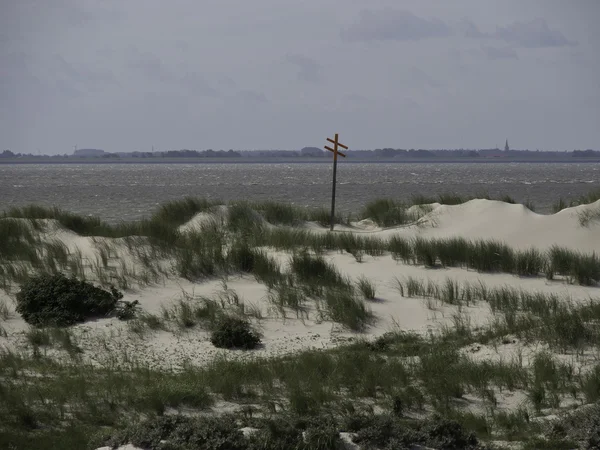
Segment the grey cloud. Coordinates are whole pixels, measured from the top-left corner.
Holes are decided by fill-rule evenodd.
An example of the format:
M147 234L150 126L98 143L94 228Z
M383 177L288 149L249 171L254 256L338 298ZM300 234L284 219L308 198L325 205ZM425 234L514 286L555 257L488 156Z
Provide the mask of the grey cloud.
M149 79L160 82L167 83L173 81L173 77L169 70L165 67L160 58L148 52L140 52L137 50L132 50L128 59L128 64L130 68L144 75Z
M518 59L518 55L514 49L509 47L501 48L491 47L487 46L483 46L482 49L487 58L494 60L499 59Z
M295 54L288 54L286 57L286 61L291 64L295 66L298 70L297 76L300 80L310 82L318 82L321 77L321 65L314 60L310 58L303 55Z
M235 81L231 78L228 76L224 74L219 74L217 77L216 82L218 85L227 90L234 89L237 85Z
M72 84L64 80L57 80L54 86L57 92L68 98L76 98L82 96L83 92Z
M362 11L359 15L358 20L346 29L342 31L342 38L348 41L383 41L387 40L404 41L414 41L429 38L437 38L449 36L451 32L450 26L438 19L427 19L421 18L408 11L391 9L390 8L376 11Z
M1 59L1 64L3 67L3 72L14 72L18 71L23 72L30 70L31 62L31 56L23 52L11 52L4 54L0 55Z
M375 102L371 99L365 96L353 93L342 96L339 102L339 107L343 109L354 110L359 110L371 107Z
M411 67L407 74L407 79L412 85L421 87L440 88L444 86L444 85L433 78L423 71L423 70L416 67Z
M260 104L264 104L268 103L268 99L264 93L250 90L242 90L237 93L235 97L243 103L249 106L255 106Z
M178 88L182 88L193 93L208 96L219 96L219 92L211 86L204 76L196 71L188 71L186 65L170 68L157 56L148 52L140 52L137 50L131 50L129 60L129 67L138 73L144 76L151 81L169 85Z
M54 60L60 71L69 77L71 81L83 84L117 84L116 80L112 72L107 71L103 69L92 69L83 65L76 66L70 63L63 57L59 55L55 55Z
M179 82L182 86L187 88L193 91L193 92L208 96L217 96L218 92L206 81L204 77L196 72L187 72L180 78Z
M505 27L497 27L496 32L492 35L496 38L501 39L509 43L520 47L529 48L535 48L556 47L577 45L577 43L569 41L560 31L550 28L544 19L539 18L528 22L516 22Z
M468 38L480 38L489 37L489 35L480 31L478 27L470 20L464 17L457 26L457 31L462 35Z
M186 53L190 50L191 46L190 46L189 42L179 39L181 40L176 40L174 43L174 47L181 51L181 52Z

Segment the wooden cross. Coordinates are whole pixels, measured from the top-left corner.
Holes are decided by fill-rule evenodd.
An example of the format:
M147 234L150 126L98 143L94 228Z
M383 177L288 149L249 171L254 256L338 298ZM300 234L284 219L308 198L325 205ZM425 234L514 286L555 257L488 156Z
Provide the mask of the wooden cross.
M330 226L330 231L333 231L334 227L335 219L335 203L336 183L337 161L337 157L339 153L342 157L346 157L346 155L338 150L338 147L348 150L348 147L338 142L338 135L336 132L334 140L327 138L327 141L333 143L335 147L324 146L325 149L333 152L334 157L333 166L333 172L332 195L331 211Z

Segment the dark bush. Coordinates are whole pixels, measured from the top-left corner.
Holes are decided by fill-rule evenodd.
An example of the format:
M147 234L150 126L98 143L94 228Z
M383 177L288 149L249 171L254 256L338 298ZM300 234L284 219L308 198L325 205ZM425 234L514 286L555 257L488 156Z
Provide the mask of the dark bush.
M252 328L249 322L246 320L230 316L226 316L221 319L212 333L211 338L211 343L217 347L224 348L230 348L253 349L260 343L260 336Z
M208 417L192 418L179 415L158 417L133 425L111 437L98 439L102 444L114 447L126 444L131 444L142 448L156 450L175 449L179 450L198 449L225 450L245 450L247 446L245 439L232 418L227 416L217 417Z
M127 321L135 318L139 310L138 307L139 303L138 299L133 301L123 301L119 303L116 307L116 315L119 320Z
M468 432L457 422L450 420L443 419L438 417L433 419L424 426L421 431L426 435L426 445L436 448L451 450L450 449L460 450L465 449L473 449L478 448L478 441L474 435Z
M279 418L275 419L270 419L266 420L261 428L257 432L252 434L248 441L248 450L291 449L302 450L307 449L304 443L301 429L296 427L285 418Z
M106 316L114 311L118 301L124 296L111 285L110 292L95 286L91 283L79 280L73 277L69 278L62 274L49 275L45 274L31 279L24 284L16 296L17 302L17 312L21 314L25 321L36 326L52 325L57 326L66 326L94 318Z
M473 434L469 433L458 423L436 417L422 421L403 420L390 415L370 416L366 422L359 425L358 433L353 441L362 445L387 449L410 448L416 445L423 445L437 449L452 450L464 450L469 449L473 450L482 448Z

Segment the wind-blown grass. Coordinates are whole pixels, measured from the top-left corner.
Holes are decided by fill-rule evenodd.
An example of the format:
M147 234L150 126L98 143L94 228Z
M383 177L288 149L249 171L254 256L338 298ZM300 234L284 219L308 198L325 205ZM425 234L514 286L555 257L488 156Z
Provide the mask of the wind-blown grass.
M151 222L165 223L173 227L177 227L187 222L197 214L209 210L221 202L201 198L191 197L187 197L180 200L175 200L162 204L152 216Z
M483 284L460 283L449 278L443 283L427 282L411 277L401 280L397 279L397 287L402 296L411 297L420 297L437 300L442 303L461 306L468 306L481 301L487 302L492 312L503 314L503 326L506 334L514 334L542 340L561 350L568 348L581 348L586 345L600 345L600 334L595 325L600 318L600 303L596 299L582 305L573 304L568 298L562 298L555 294L545 294L538 292L530 292L508 286L491 288Z
M578 218L579 222L582 227L587 227L593 224L600 222L600 205L594 209L589 209L579 212L578 213Z
M372 220L377 224L383 227L389 227L414 222L417 218L406 212L406 206L401 203L396 202L390 199L376 199L366 204L359 216L363 218L368 218Z
M301 283L312 283L324 286L336 286L344 284L344 280L334 265L328 262L321 256L314 256L305 251L293 255L290 262L290 266L293 273Z
M585 205L593 203L600 200L600 189L596 189L591 191L586 194L582 195L579 198L571 200L572 201L568 202L561 197L554 203L552 209L553 213L556 213L568 207L573 207L581 205Z
M365 299L370 300L376 300L376 291L375 284L367 278L361 275L357 281L357 286L360 292L361 292Z
M244 404L250 400L260 413L273 420L270 427L258 417L239 414L237 427L252 426L265 430L282 426L282 420L301 415L305 423L325 422L337 424L333 429L357 432L356 442L365 445L383 445L412 423L408 417L434 411L446 418L451 418L486 439L497 439L505 434L520 433L523 442L538 434L537 422L529 419L535 410L556 404L557 399L573 396L584 401L595 401L600 394L599 369L581 373L543 353L534 355L531 368L514 361L477 361L464 354L460 348L474 342L486 343L519 329L516 321L511 328L505 323L498 323L481 330L472 329L468 323L427 337L401 332L390 333L372 342L359 342L332 350L315 350L264 360L239 361L217 358L204 367L188 367L176 372L161 372L148 367L92 367L80 361L70 365L54 362L40 353L33 358L0 351L0 374L4 381L0 396L1 442L20 442L28 449L43 436L48 443L47 448L87 448L91 431L102 427L109 435L119 433L122 427L142 416L153 417L164 415L168 408L184 408L189 412L206 410L218 399ZM498 411L496 396L504 391L529 393L532 410L527 412L525 404L515 411ZM489 412L486 417L469 414L458 403L468 394L480 400ZM557 335L541 318L529 332L544 342L555 339ZM448 439L449 428L456 439L458 424L435 427L437 439ZM588 307L570 312L593 322L597 316ZM151 433L124 434L118 444L131 443L136 436L148 439ZM383 409L383 415L374 415L361 407L362 403L374 404ZM190 314L194 321L200 315L208 322L212 321L210 312ZM276 415L267 413L274 404L285 411ZM556 314L548 307L548 316L564 321L566 316ZM439 441L419 440L420 444L439 445ZM421 425L410 432L413 437L425 428ZM166 432L156 439L176 439ZM71 425L68 429L61 426L67 416ZM466 440L456 444L460 448L468 448ZM44 434L47 429L57 430L55 435ZM212 436L207 428L203 436ZM281 437L292 435L282 431Z
M37 272L71 271L81 277L94 276L102 284L110 283L112 278L124 289L130 285L126 277L135 277L137 282L144 285L169 275L167 261L174 260L175 273L190 280L197 280L241 269L234 257L237 247L231 253L227 248L232 241L243 240L249 248L264 247L294 252L305 248L317 254L335 250L347 252L360 262L366 254L377 258L388 251L395 260L432 267L463 267L483 272L503 272L523 276L537 276L544 273L548 280L560 276L570 282L592 285L600 282L600 259L595 255L587 255L554 247L546 253L533 249L516 251L499 241L469 241L461 238L435 239L391 237L387 241L354 233L320 233L305 229L265 226L269 221L284 224L294 224L311 218L311 212L273 202L255 203L234 202L229 206L227 226L217 222L207 222L193 231L179 232L178 226L201 211L208 211L218 203L202 199L188 198L163 205L149 218L134 222L109 225L96 218L82 217L56 209L33 206L12 209L4 213L6 217L0 220L0 231L5 238L0 243L0 285L6 290ZM111 274L107 265L107 254L98 243L98 260L91 274L77 252L70 254L62 243L40 242L41 218L53 218L71 229L84 235L91 233L107 237L122 237L128 249L143 266L143 271L135 273L128 267L122 267L118 275ZM399 204L391 201L376 201L366 206L371 215L397 214ZM274 268L263 264L265 272L257 278L271 286L279 276ZM28 220L13 219L8 216L22 217ZM452 195L444 201L453 203Z

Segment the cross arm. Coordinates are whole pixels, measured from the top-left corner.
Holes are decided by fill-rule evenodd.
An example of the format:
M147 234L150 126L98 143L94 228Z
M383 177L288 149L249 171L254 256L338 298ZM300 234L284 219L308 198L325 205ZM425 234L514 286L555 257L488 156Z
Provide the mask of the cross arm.
M348 150L348 147L343 144L342 144L338 142L337 141L337 145L342 148ZM336 144L336 141L332 140L331 138L327 138L327 141L332 142L330 143Z
M343 157L345 157L347 156L343 153L335 150L327 146L324 146L325 149L330 151Z

